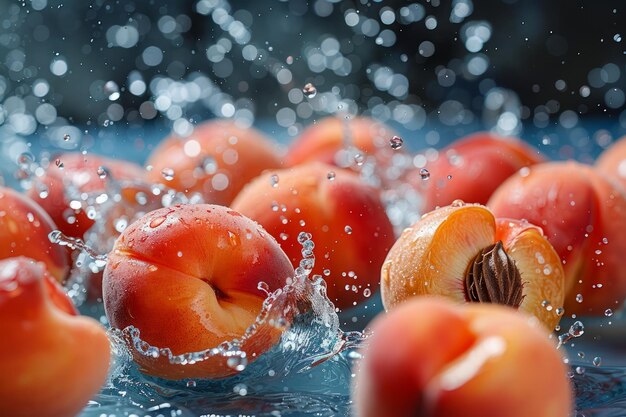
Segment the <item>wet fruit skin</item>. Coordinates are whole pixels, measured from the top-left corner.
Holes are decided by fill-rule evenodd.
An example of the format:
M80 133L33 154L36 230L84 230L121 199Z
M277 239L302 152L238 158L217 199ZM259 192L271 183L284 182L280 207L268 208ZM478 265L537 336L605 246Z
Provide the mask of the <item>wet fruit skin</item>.
M302 258L302 248L297 239L300 232L311 233L314 244L315 263L312 273L322 275L326 281L329 299L339 308L343 309L351 307L365 299L364 291L374 293L378 290L379 272L385 256L395 239L392 227L378 195L379 191L361 181L354 173L321 163L313 162L285 170L269 171L246 186L233 203L232 208L258 222L275 237L296 268Z
M28 256L38 261L44 262L51 275L59 281L63 281L68 273L68 260L65 250L61 247L50 242L47 235L57 228L50 217L41 207L29 198L11 189L4 187L0 187L0 259L21 256Z
M456 305L442 298L420 297L407 302L387 314L381 314L372 324L372 334L363 352L364 359L359 363L353 385L354 415L361 417L444 417L456 416L477 417L561 417L571 415L573 396L562 358L548 337L548 332L529 317L507 307L491 304L476 304Z
M79 316L72 303L52 277L45 270L44 265L23 257L0 260L0 327L3 333L0 343L0 396L0 415L18 417L44 416L49 417L66 417L76 415L99 390L106 378L110 360L110 345L104 329L94 319Z
M379 164L388 163L396 150L391 149L389 142L396 134L392 129L384 124L366 117L357 117L348 119L332 116L323 119L304 130L296 140L290 145L286 158L287 166L294 166L308 162L317 161L334 165L336 153L350 144L367 154L374 156Z
M626 245L626 198L623 189L590 166L575 162L553 162L532 166L527 173L513 175L495 192L488 204L496 216L522 218L541 227L544 233L561 258L565 273L565 308L568 313L601 315L608 308L617 309L626 297L626 269L623 265Z
M281 167L282 163L278 148L257 129L239 127L236 123L228 120L212 120L197 126L189 137L181 138L173 135L163 140L150 156L147 165L152 167L148 175L150 181L164 184L181 192L202 194L206 203L229 205L244 185L267 169L275 169Z
M215 205L180 205L152 211L132 224L122 233L110 255L104 274L103 291L105 310L112 327L122 329L132 325L139 329L141 338L153 346L171 349L174 355L205 350L216 347L222 342L241 337L259 313L266 294L257 287L260 281L264 281L271 292L284 286L288 278L294 277L294 271L289 260L272 237L255 222L228 208ZM190 365L172 365L166 357L150 358L134 352L134 359L146 373L168 379L197 378L219 378L234 374L235 370L228 367L223 357L217 357ZM250 362L267 350L280 338L280 331L268 325L260 325L261 331L243 345Z
M626 136L625 136L615 142L600 155L596 162L596 166L599 171L621 183L622 187L626 190Z
M459 199L469 203L486 204L492 194L498 186L510 176L522 168L539 163L545 160L538 150L518 139L511 137L503 137L487 132L479 132L460 139L439 151L436 160L427 162L424 168L430 173L430 178L424 181L420 173L420 169L413 170L407 176L407 180L411 183L422 193L424 200L423 212L428 212L437 207L442 207L450 204L455 200Z
M440 295L460 303L468 302L464 279L475 256L484 248L501 241L505 251L512 259L521 276L523 298L519 309L538 318L549 329L553 329L561 318L556 309L562 308L564 297L564 273L558 256L539 228L522 221L510 219L497 219L485 206L470 204L456 204L438 209L425 215L422 219L403 232L388 254L381 271L381 288L383 303L388 311L411 298L426 295Z
M87 213L83 209L73 210L70 206L71 195L67 187L74 187L77 192L84 193L90 193L103 192L107 190L107 182L112 179L121 180L140 180L144 178L146 172L138 165L128 161L116 160L96 155L77 153L65 153L56 157L63 165L62 169L54 164L50 164L43 176L36 179L35 186L28 191L28 195L42 207L51 217L61 232L70 237L82 238L87 230L94 224L94 220L88 218ZM104 167L109 172L103 179L98 172L99 167ZM37 184L45 185L48 195L43 194ZM70 223L67 217L75 217L74 221Z

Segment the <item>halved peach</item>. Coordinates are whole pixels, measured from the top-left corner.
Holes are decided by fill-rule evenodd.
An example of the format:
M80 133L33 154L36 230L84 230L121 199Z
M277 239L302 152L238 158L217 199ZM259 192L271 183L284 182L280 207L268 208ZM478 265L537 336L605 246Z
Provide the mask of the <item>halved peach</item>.
M480 304L456 305L442 298L422 297L407 302L387 314L380 315L372 325L372 334L363 352L363 360L358 365L353 385L353 397L356 415L363 417L488 417L563 417L571 414L573 403L573 394L562 358L549 339L546 330L535 324L532 318L503 306Z
M108 370L111 346L104 330L94 319L80 316L57 282L47 273L43 264L21 257L0 261L0 327L3 333L0 339L0 392L0 415L19 417L41 416L56 417L66 417L76 415L104 383Z
M383 302L386 309L390 309L409 298L418 295L441 295L459 302L484 302L506 304L532 314L551 329L559 322L564 299L564 274L558 255L543 235L540 229L527 223L510 219L497 219L485 206L458 204L441 208L427 214L413 226L405 230L389 252L381 270L381 287Z

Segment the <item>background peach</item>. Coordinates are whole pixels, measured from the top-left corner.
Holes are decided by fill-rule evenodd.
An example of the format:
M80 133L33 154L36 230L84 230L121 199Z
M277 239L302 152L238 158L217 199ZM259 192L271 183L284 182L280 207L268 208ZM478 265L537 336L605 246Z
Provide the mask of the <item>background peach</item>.
M212 120L197 126L192 134L185 139L173 135L165 139L152 153L147 163L151 168L148 177L151 181L161 183L185 193L197 192L203 195L206 202L228 206L244 185L265 170L279 168L282 164L277 146L260 132L252 128L241 128L234 121L225 120Z
M625 136L615 142L600 155L596 162L596 166L599 171L621 183L621 184L626 190L626 136Z
M503 137L487 132L479 132L460 139L439 151L436 160L428 162L423 168L427 170L430 176L428 180L423 179L419 169L412 170L406 177L423 194L424 200L423 212L428 212L439 206L449 205L455 200L459 199L469 203L486 204L490 196L501 183L520 169L544 161L544 157L535 148L516 138L510 137Z
M614 309L620 306L626 296L626 270L623 266L623 254L626 250L626 197L622 189L590 166L574 162L552 162L533 166L526 172L521 172L508 179L494 194L488 204L497 217L508 217L526 220L541 227L546 236L561 258L565 272L565 283L566 293L565 308L568 313L601 314L608 308Z
M350 118L331 116L322 119L306 128L290 145L286 158L288 166L293 166L308 162L317 161L335 165L337 152L350 146L357 148L366 154L374 156L378 162L387 164L395 151L390 147L390 140L397 135L390 127L382 123L366 117L350 117Z
M0 187L0 259L21 256L27 256L45 263L50 273L59 281L63 281L66 277L68 270L68 260L65 250L61 247L49 241L48 234L57 228L46 212L32 200L14 190L4 187Z
M379 191L361 181L356 174L321 163L308 163L287 170L269 171L249 184L234 201L232 207L261 224L265 229L275 237L296 267L302 258L302 247L296 239L301 231L311 233L315 248L315 264L312 273L322 275L327 282L329 299L339 308L351 307L366 298L367 292L373 293L378 289L379 271L385 256L394 241L393 229L378 195Z

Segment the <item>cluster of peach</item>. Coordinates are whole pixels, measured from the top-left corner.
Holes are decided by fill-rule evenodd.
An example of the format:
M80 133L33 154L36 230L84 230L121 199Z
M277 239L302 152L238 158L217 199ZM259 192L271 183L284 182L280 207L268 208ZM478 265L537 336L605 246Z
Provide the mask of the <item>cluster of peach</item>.
M397 241L377 187L363 181L356 171L365 154L382 166L391 164L399 139L389 127L366 118L328 118L306 129L284 154L258 131L229 121L211 121L199 126L187 137L170 136L151 154L145 169L131 163L82 154L59 154L62 164L52 165L34 180L42 185L23 195L6 188L0 189L0 324L10 331L0 345L0 374L14 376L0 380L0 415L75 415L104 382L109 364L109 343L101 324L79 315L60 285L67 278L71 257L62 247L49 243L48 234L57 228L69 237L82 238L95 221L73 196L108 192L112 179L157 183L186 194L198 193L207 204L174 205L150 211L120 231L103 274L92 275L90 289L102 300L112 328L136 327L145 343L180 354L204 350L241 336L255 321L268 291L279 290L293 277L302 257L299 233L312 233L316 256L313 274L325 276L328 295L338 309L354 307L380 288L384 305L394 312L378 320L355 386L357 408L362 415L566 415L571 394L560 357L541 329L532 326L524 316L503 307L475 306L459 307L440 300L411 301L396 309L396 305L416 295L441 295L459 302L499 303L524 311L552 330L564 311L594 314L616 306L626 295L626 270L619 268L618 255L626 246L626 238L620 235L626 221L626 198L623 191L600 171L616 176L624 173L625 147L617 144L599 161L598 169L574 163L546 163L537 151L517 140L483 134L466 138L437 153L440 157L410 171L404 178L425 196L425 211L443 205L403 232ZM135 351L134 358L144 372L167 379L226 377L236 372L219 357L186 365L173 365L167 358L146 356ZM251 361L274 345L282 334L275 328L243 346ZM350 144L356 169L343 169L339 155ZM122 200L137 200L140 193L135 189L121 191ZM501 392L513 372L517 373L515 390ZM535 358L534 372L524 366L526 355ZM488 399L496 393L504 398L501 404ZM515 414L509 409L534 402ZM429 181L422 180L424 169L431 173ZM148 211L143 203L134 209Z

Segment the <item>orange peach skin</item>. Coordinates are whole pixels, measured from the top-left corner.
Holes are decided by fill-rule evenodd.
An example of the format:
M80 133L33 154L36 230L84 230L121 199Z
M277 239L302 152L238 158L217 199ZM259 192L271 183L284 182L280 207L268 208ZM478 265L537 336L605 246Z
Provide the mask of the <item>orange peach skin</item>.
M501 240L505 250L514 261L522 277L524 297L519 309L535 316L551 330L561 321L556 309L563 306L564 292L564 273L557 254L538 228L526 223L510 219L496 219L486 207L479 205L459 205L440 208L426 215L410 228L405 229L388 254L381 271L381 293L384 306L389 310L410 298L422 295L441 295L460 303L467 302L464 285L464 278L473 259L483 249ZM552 308L542 305L546 300Z
M471 304L458 306L441 299L428 297L412 300L386 315L382 315L374 321L369 344L363 352L364 358L358 367L353 390L356 417L448 417L453 416L476 417L498 416L515 417L561 417L571 415L573 402L573 395L562 359L543 328L534 324L531 318L505 307L492 304Z
M389 141L396 134L389 126L366 117L358 117L346 120L345 118L332 116L325 118L305 129L301 134L289 147L286 159L288 166L293 166L307 162L318 161L330 164L335 164L335 156L339 150L351 145L361 150L366 154L375 156L379 162L388 162L395 151L390 146ZM348 137L345 132L349 132Z
M48 270L59 281L63 281L69 271L67 256L63 248L50 242L47 235L56 228L55 224L44 210L29 198L9 188L0 187L0 259L21 256L26 256L45 263Z
M260 281L267 283L270 292L282 288L294 273L291 264L274 239L255 222L228 208L214 205L181 205L152 211L132 224L122 233L109 257L109 262L104 271L103 295L106 314L112 326L121 330L132 325L139 329L141 338L153 346L170 348L175 355L205 350L242 336L261 310L265 295L257 286ZM172 365L166 357L150 358L135 352L135 359L145 373L169 379L226 377L237 372L227 367L224 358L219 357L189 365ZM262 331L243 345L250 361L270 348L279 338L281 332L262 325Z
M502 137L486 132L480 132L458 140L440 151L437 158L433 161L428 162L424 168L429 171L431 177L427 180L423 180L417 168L408 174L408 181L414 185L416 189L422 192L424 199L423 211L428 212L437 207L442 207L450 204L457 199L470 203L486 204L494 190L510 176L522 168L543 162L544 158L539 151L522 141L511 137Z
M615 179L620 182L623 188L626 189L626 135L614 143L602 153L596 162L596 166L598 170L606 175Z
M192 135L185 139L174 136L167 137L154 151L146 164L152 167L148 175L150 181L162 183L179 191L187 193L197 192L203 195L206 202L223 205L229 205L244 185L267 169L279 168L282 164L277 147L260 132L252 128L241 128L231 121L223 120L213 120L197 126ZM166 179L162 173L164 169L172 170L174 177L170 180Z
M394 241L393 229L378 195L378 190L365 184L354 173L321 163L310 163L289 169L265 173L249 184L234 201L231 207L258 222L281 243L282 248L296 267L302 258L302 247L297 240L299 232L310 232L315 246L315 266L312 273L322 275L327 281L328 296L338 308L348 308L365 299L363 290L374 292L378 289L379 271L385 256ZM272 187L271 175L278 176L277 187ZM328 172L335 172L334 180L328 178ZM346 227L351 228L351 233L346 232ZM329 269L330 275L322 274Z
M626 296L626 269L623 265L626 248L626 197L621 188L589 166L574 162L555 162L532 166L528 173L514 175L499 187L490 200L489 206L497 217L522 218L540 226L562 260L565 272L565 308L569 313L602 315L606 308L618 308ZM581 294L583 302L576 302L576 294Z
M98 391L104 382L107 374L110 356L110 345L104 330L94 319L79 316L68 297L46 271L43 264L21 257L0 261L0 327L3 333L0 343L0 402L0 415L16 417L44 416L49 417L66 417L76 415Z
M54 164L50 165L43 176L36 180L46 188L48 193L42 196L41 191L37 185L28 191L28 195L36 201L51 217L60 230L66 235L77 238L82 238L86 231L94 224L94 220L88 218L84 210L72 210L69 205L69 197L67 193L66 184L75 188L80 192L89 193L107 190L107 182L110 178L99 178L98 169L102 166L108 170L111 178L118 180L139 180L145 177L145 171L139 166L131 162L111 159L95 155L84 155L80 153L69 153L56 156L64 165L62 170ZM72 223L68 222L68 212L76 219Z

